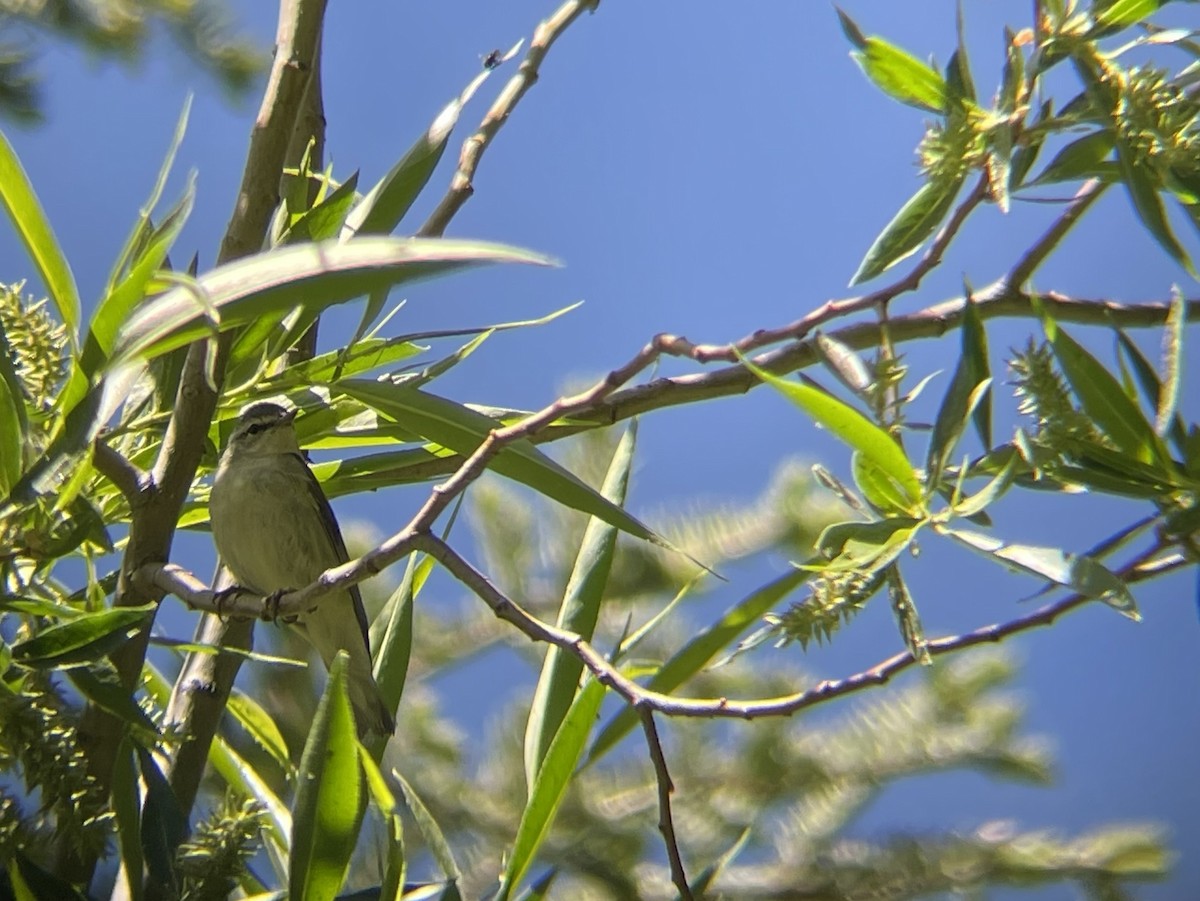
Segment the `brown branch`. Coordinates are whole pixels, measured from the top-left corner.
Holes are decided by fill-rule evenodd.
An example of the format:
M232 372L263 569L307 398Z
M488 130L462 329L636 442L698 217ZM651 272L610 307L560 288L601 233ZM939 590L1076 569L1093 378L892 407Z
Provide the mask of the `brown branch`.
M401 556L418 550L428 554L482 601L502 620L508 622L532 640L551 644L579 658L600 682L615 691L638 710L645 708L670 716L750 719L767 716L785 716L827 700L884 683L916 662L909 651L900 652L868 669L841 679L823 681L802 691L776 698L748 700L678 698L647 689L623 674L583 637L542 621L517 604L441 538L426 532L405 532L402 540L390 539L388 543ZM927 641L926 648L931 656L946 655L983 643L994 643L1024 631L1051 624L1064 615L1095 601L1092 597L1074 594L1007 622L987 625L971 631ZM379 560L392 556L380 547L365 557L326 572L316 583L280 599L280 610L308 610L317 598L377 573ZM200 609L217 610L216 598L194 577L174 565L150 564L138 572L138 577ZM1130 585L1174 571L1193 562L1186 553L1155 547L1143 553L1116 573ZM261 599L251 602L246 594L221 607L233 615L259 616L268 611ZM375 559L371 567L363 564L367 557Z
M131 577L144 563L168 560L179 515L198 468L222 377L223 353L212 353L207 341L194 343L188 350L174 408L148 485L143 490L144 503L134 512L113 605L134 606L161 600L161 594L145 595ZM277 200L284 157L311 68L325 7L325 0L285 0L281 4L275 59L260 112L253 128L245 169L235 208L221 246L219 261L224 262L259 250ZM124 729L122 720L89 703L79 724L79 744L87 755L89 772L103 791L107 791ZM142 632L110 655L123 684L132 691L140 674L147 647L148 633ZM58 872L77 884L89 884L95 864L94 854L82 858L64 843L59 849Z
M105 442L101 437L93 443L93 464L96 470L113 483L129 505L132 510L136 510L146 503L152 492L152 484L148 475L123 455Z
M745 352L807 333L810 325L803 319L778 329L759 331L726 345L695 344L682 336L664 333L655 336L627 363L609 373L589 391L575 397L585 400L571 405L571 422L544 423L525 436L536 444L554 441L597 427L607 426L654 410L746 393L760 382L740 364L713 371L658 379L628 388L620 387L665 355L705 362L717 360L737 361L736 351ZM1107 300L1074 298L1052 291L1038 297L1058 322L1136 328L1164 325L1170 308L1164 301L1130 304ZM966 304L960 297L888 320L889 335L894 343L940 337L959 326ZM1030 295L995 284L975 295L975 306L982 319L1033 317ZM819 361L813 342L804 340L754 358L757 365L783 375L810 366ZM427 461L403 466L394 472L396 480L409 483L437 478L456 471L463 463L463 456L430 457ZM859 322L829 333L856 351L876 347L883 337L879 322ZM1200 299L1188 300L1187 321L1200 321ZM374 472L376 479L386 473Z
M209 751L235 681L246 656L239 654L192 653L187 655L176 678L164 720L185 737L174 749L163 769L183 810L191 811L207 765ZM292 130L285 143L273 131L262 139L270 154L277 154L281 145L285 147L277 172L278 196L286 195L303 173L292 177L283 170L298 169L311 144L310 165L318 171L324 158L326 124L321 76L321 21L324 9L313 8L303 12L303 20L280 25L291 33L292 59L306 59L307 63L282 69L280 93L274 103L282 103L294 111ZM253 621L208 614L197 624L195 641L199 644L248 651L253 647ZM288 355L288 365L313 356L319 324L315 322ZM297 87L289 77L284 88L283 77L290 72L303 77L299 107L292 101ZM233 585L227 570L220 569L215 587L222 590ZM304 179L310 205L315 199L319 185L312 179ZM268 217L274 212L274 205L267 211Z
M1015 289L1021 289L1036 270L1048 257L1087 210L1105 191L1107 184L1097 179L1090 179L1080 187L1066 209L1047 230L1022 256L1012 268L1004 279L1005 283Z
M684 901L692 901L693 897L682 861L675 832L671 807L671 795L674 789L654 718L653 710L646 705L638 709L656 776L659 811L659 829L663 836L667 852L672 880Z
M453 218L474 192L473 180L484 153L525 94L538 81L540 68L551 47L573 22L586 11L594 11L600 0L567 0L551 16L540 23L535 30L529 48L516 73L506 84L484 117L477 131L465 141L460 153L459 163L447 193L417 233L421 237L440 237Z

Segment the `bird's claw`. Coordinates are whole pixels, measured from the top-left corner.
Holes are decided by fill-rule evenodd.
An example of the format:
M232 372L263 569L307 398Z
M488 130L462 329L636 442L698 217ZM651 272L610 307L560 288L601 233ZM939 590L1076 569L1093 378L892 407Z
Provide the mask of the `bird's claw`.
M226 619L225 607L239 594L243 593L243 589L239 585L234 585L229 587L215 591L214 596L215 612L219 619Z
M270 621L277 626L279 622L279 613L281 598L285 595L295 591L295 589L287 588L278 590L272 593L264 598L264 612L262 618Z

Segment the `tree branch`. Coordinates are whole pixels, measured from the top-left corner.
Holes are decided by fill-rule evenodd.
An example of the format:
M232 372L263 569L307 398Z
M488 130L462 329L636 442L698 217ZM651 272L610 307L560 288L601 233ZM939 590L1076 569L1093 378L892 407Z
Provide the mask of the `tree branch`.
M241 187L219 254L221 263L259 250L277 200L283 161L312 64L325 7L325 0L282 0L280 10L276 54L262 106L253 130ZM145 503L134 512L114 602L114 606L136 606L161 600L161 594L143 595L130 577L145 563L168 560L179 514L194 479L217 398L216 391L222 377L223 355L219 348L214 354L206 341L193 344L188 351L174 409L145 496ZM88 705L79 724L79 741L87 756L89 773L106 793L109 788L124 723L94 704ZM110 655L124 686L133 690L145 659L148 632L142 632ZM64 844L59 846L59 871L76 883L89 884L95 864L94 854L84 859Z
M671 795L674 789L655 722L653 710L648 707L638 707L639 713L656 776L659 812L659 829L664 838L673 882L679 891L682 901L692 901L693 897L678 847L671 808Z
M551 47L573 22L586 11L594 11L600 0L567 0L548 18L542 21L535 30L530 46L516 73L507 83L483 119L477 131L465 141L460 153L459 164L446 194L417 233L420 237L440 237L453 218L474 192L473 181L483 155L524 95L538 81L540 67Z
M726 698L680 698L647 689L620 672L607 658L581 636L539 620L514 601L442 539L429 533L408 533L401 547L403 554L419 551L429 554L504 621L508 622L532 640L551 644L577 657L598 681L615 691L639 711L649 710L670 716L751 719L772 716L785 716L834 698L884 683L916 662L910 651L902 651L865 670L837 680L825 680L793 694L769 699L733 700ZM979 644L994 643L1031 629L1047 626L1068 613L1095 602L1095 598L1076 593L1013 620L988 625L963 633L929 640L924 647L932 657L951 654ZM142 567L137 577L199 609L218 610L217 598L199 580L177 566L157 563ZM303 612L322 596L363 580L379 570L361 566L366 557L329 571L309 587L280 598L278 614ZM1193 562L1186 554L1156 546L1141 554L1115 574L1131 585L1174 571ZM245 594L219 606L227 615L271 616L275 612L262 600Z

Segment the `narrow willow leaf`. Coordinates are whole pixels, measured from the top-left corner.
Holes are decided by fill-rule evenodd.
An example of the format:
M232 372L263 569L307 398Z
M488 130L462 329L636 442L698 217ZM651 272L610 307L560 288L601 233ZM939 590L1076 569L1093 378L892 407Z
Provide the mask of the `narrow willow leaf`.
M1108 129L1100 129L1073 141L1058 152L1037 177L1028 184L1033 186L1079 180L1105 174L1111 175L1112 169L1106 164L1115 146L1114 134Z
M461 875L461 871L455 859L450 845L442 831L424 803L414 789L394 768L391 773L400 786L407 806L427 847L450 884L456 884Z
M133 901L140 901L144 894L141 810L136 756L131 738L124 736L119 745L111 783L111 803L115 820L118 849L128 897Z
M911 512L912 505L904 489L886 472L870 459L864 456L861 452L856 451L851 455L852 472L855 483L862 495L876 510L886 514L901 514Z
M939 527L938 531L1008 568L1032 574L1104 602L1132 620L1141 621L1135 601L1125 582L1101 564L1089 557L1074 554L1058 548L1007 543L992 536L967 530Z
M152 743L158 739L158 731L154 722L139 704L108 661L101 662L66 669L66 675L77 690L93 704L126 723L139 741Z
M693 895L698 898L704 898L709 896L711 886L741 853L748 843L752 832L751 827L746 827L740 834L734 843L690 882L689 887Z
M739 354L739 359L756 376L777 390L816 421L861 454L896 482L911 505L917 505L921 496L921 487L903 450L889 434L852 407L813 385L793 381L776 376L758 367Z
M932 179L924 185L911 197L877 237L867 252L850 282L855 285L871 280L917 251L928 237L932 236L953 205L965 177L961 175L948 179Z
M372 755L360 746L360 761L364 770L368 790L375 805L384 819L386 827L383 875L377 897L381 901L400 901L403 894L406 871L406 862L402 819L398 812L396 799Z
M1064 331L1050 316L1047 309L1040 304L1044 332L1052 347L1055 357L1084 411L1111 440L1118 449L1145 463L1166 463L1166 455L1153 427L1134 401L1130 399L1112 373Z
M151 218L164 193L165 187L187 129L194 94L189 93L186 97L170 141L149 196L140 209L138 217L112 269L104 293L109 295L118 283L126 276L132 260L144 254L146 244L153 230Z
M977 386L991 379L988 342L985 327L969 286L964 284L965 305L962 326L962 340L961 351L963 359L969 364L973 375L973 382ZM986 391L975 406L972 418L981 443L985 449L992 447L992 397L990 391Z
M546 651L527 722L524 745L524 759L527 784L531 797L543 761L578 692L583 666L581 659L550 645ZM557 626L590 641L593 636L614 556L618 530L602 520L592 517L588 521L558 613ZM624 506L636 444L636 419L621 438L611 459L601 491L602 496L615 505Z
M355 200L359 173L356 171L332 192L310 208L306 210L289 226L280 243L285 244L294 244L309 241L322 241L336 237L340 234L351 207Z
M867 76L880 90L899 101L929 112L940 113L946 109L947 83L933 67L898 47L877 36L864 36L850 18L839 10L843 28L857 48L850 53Z
M759 588L736 603L716 622L704 629L665 662L647 682L647 688L662 693L672 692L700 671L762 616L780 603L797 588L809 579L810 573L798 569L787 572ZM612 718L597 737L590 750L588 763L596 761L615 746L637 723L637 713L626 707Z
M291 310L301 298L307 310L316 311L367 294L373 290L491 262L551 263L545 256L499 244L441 239L403 239L378 237L280 248L220 266L199 278L193 286L181 286L151 301L133 313L120 332L113 355L115 362L156 356L211 334L215 325L224 330L246 325L261 317ZM219 324L212 321L213 311L219 316Z
M348 657L345 651L339 651L330 669L326 688L319 703L302 757L292 812L293 828L288 876L290 897L319 901L333 901L345 881L363 813L363 779L359 761L355 726L346 685Z
M913 657L919 664L927 666L934 662L927 647L921 622L914 601L898 567L892 565L888 571L888 582L891 605L905 643Z
M921 520L899 517L871 522L850 522L834 524L825 528L817 542L818 552L823 561L804 566L805 570L825 572L860 572L866 574L876 572L893 563L914 541L918 532L925 523Z
M384 605L375 624L381 624L382 632L378 636L372 634L370 646L375 649L374 676L386 705L392 711L396 710L403 695L411 658L415 599L425 574L432 568L432 559L414 555L409 558L403 579Z
M1115 26L1124 27L1135 24L1157 11L1163 4L1163 0L1110 0L1110 2L1096 2L1093 15L1096 25L1101 28L1107 28Z
M1167 434L1176 418L1184 372L1183 351L1184 335L1187 318L1187 302L1178 286L1173 286L1171 303L1163 338L1163 374L1162 389L1157 402L1155 431L1161 438Z
M989 506L1006 492L1015 478L1020 457L1014 452L1003 468L978 492L954 504L953 511L956 515L966 518L979 516Z
M571 780L599 711L605 692L603 684L590 679L575 698L556 732L539 770L523 813L496 897L497 901L506 901L520 883L543 843Z
M40 668L61 668L88 664L124 643L132 635L144 628L156 609L155 603L142 606L113 608L82 616L74 620L49 627L33 637L13 645L13 661L19 665Z
M235 688L227 700L226 708L260 748L264 750L286 772L290 771L292 765L287 745L275 721L262 705L244 692Z
M18 482L24 466L23 449L26 435L21 416L23 401L19 395L13 393L9 381L0 377L0 495L7 496ZM0 332L0 355L7 356L7 347Z
M1131 366L1132 374L1146 401L1157 410L1162 403L1162 384L1157 373L1138 347L1123 331L1117 330L1118 347ZM1176 413L1171 419L1170 434L1171 440L1180 454L1186 456L1187 430L1181 416Z
M936 417L930 441L927 464L928 470L927 484L935 486L939 484L942 473L953 455L968 423L990 391L991 385L990 377L980 382L974 382L977 375L970 361L964 355L959 361L954 377Z
M142 849L148 875L156 896L175 887L175 860L177 851L189 832L187 817L153 754L145 747L135 745L144 793L141 821Z
M500 423L490 417L447 399L419 390L359 380L341 382L342 390L439 445L463 456L469 456ZM527 485L559 503L597 517L636 537L669 548L667 541L540 451L529 440L523 439L506 446L489 465L493 471Z
M81 312L81 305L74 277L42 207L14 150L4 134L0 131L0 199L41 278L61 320L68 327L72 356L77 346Z

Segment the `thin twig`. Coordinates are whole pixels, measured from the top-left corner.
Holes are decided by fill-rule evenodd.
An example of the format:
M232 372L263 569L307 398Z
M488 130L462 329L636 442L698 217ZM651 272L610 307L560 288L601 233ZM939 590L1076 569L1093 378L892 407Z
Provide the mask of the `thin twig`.
M675 832L671 807L671 795L674 789L655 722L653 710L647 706L638 709L656 776L659 811L659 829L663 836L667 852L672 880L679 892L682 901L692 901L693 897L681 857Z
M1101 195L1108 185L1097 179L1088 179L1078 190L1064 211L1038 240L1027 250L1012 268L1005 278L1005 283L1017 289L1022 288L1036 270L1048 257L1087 210Z
M440 237L453 218L474 192L473 180L484 153L524 95L538 81L540 67L551 47L572 23L585 12L594 11L599 0L567 0L548 18L540 23L535 30L529 48L516 73L506 84L474 133L463 143L458 166L447 193L417 233L421 237Z

